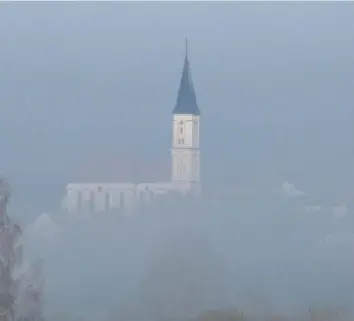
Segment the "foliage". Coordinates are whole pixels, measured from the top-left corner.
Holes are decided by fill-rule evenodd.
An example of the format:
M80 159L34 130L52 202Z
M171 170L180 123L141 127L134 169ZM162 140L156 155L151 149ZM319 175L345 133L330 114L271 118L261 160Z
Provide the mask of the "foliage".
M194 320L196 321L245 321L247 320L243 313L239 311L236 309L229 309L225 310L211 310L203 313Z
M334 307L311 307L308 312L308 317L309 321L336 321L349 320L349 318L345 318L345 311L344 307L332 308Z
M8 184L4 180L0 180L0 318L5 321L11 321L15 319L14 306L17 294L18 281L16 278L16 273L22 262L22 247L18 242L22 232L20 227L12 222L7 213L7 206L10 196L10 190Z
M185 228L177 228L177 230L165 230L169 235L168 239L163 242L158 240L150 258L151 260L141 286L142 301L146 306L148 315L153 319L168 320L174 319L179 320L195 315L208 308L213 308L219 305L220 301L224 298L224 274L222 260L215 249L209 241L207 237L196 230L188 230Z
M0 179L0 321L42 321L42 305L43 289L42 282L40 282L41 270L39 265L30 266L26 269L23 263L23 247L20 241L22 230L20 226L12 221L7 212L7 206L10 196L10 189L8 184L4 180Z

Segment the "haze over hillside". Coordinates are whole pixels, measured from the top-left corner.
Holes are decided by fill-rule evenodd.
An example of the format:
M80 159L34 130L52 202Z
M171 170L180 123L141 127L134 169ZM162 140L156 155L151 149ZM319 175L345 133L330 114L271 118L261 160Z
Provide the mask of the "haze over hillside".
M108 315L121 319L150 320L187 319L207 310L236 307L248 315L262 317L275 314L295 318L306 314L309 307L324 309L339 309L342 316L352 315L351 304L354 297L353 270L354 265L353 248L353 211L339 218L329 211L303 211L285 196L272 204L259 198L257 204L250 203L212 202L206 200L202 203L176 202L174 206L157 204L136 216L118 216L107 213L102 216L88 214L80 217L52 216L52 222L45 213L36 225L36 232L27 237L28 251L34 256L41 256L46 263L46 310L49 315L66 312L73 316L93 317L99 320ZM50 236L44 231L53 229L54 220L56 233Z
M203 112L202 131L203 181L239 181L250 176L280 176L297 184L304 184L324 198L348 198L352 193L354 155L352 146L353 128L353 78L354 72L352 35L354 30L352 3L182 3L104 3L100 4L56 3L1 4L0 35L2 39L0 85L2 115L0 134L2 172L9 178L19 198L39 210L46 210L56 205L66 182L76 176L80 166L87 163L93 153L105 155L139 150L140 155L163 155L170 147L170 128L171 112L174 106L184 51L183 40L187 34L190 41L190 56L199 104Z
M9 213L23 225L27 257L44 260L45 300L48 320L82 317L86 320L187 321L210 310L228 311L231 306L258 320L275 315L296 320L308 317L309 307L340 312L343 318L329 321L353 321L354 272L354 125L354 4L350 2L307 3L303 2L76 2L0 3L0 80L1 114L0 121L0 173L11 183L12 195ZM185 51L183 42L186 36L198 105L202 113L200 120L202 198L197 199L165 198L130 213L101 213L97 215L83 211L77 215L66 214L59 208L65 194L66 184L77 179L100 180L158 180L170 172L171 126Z

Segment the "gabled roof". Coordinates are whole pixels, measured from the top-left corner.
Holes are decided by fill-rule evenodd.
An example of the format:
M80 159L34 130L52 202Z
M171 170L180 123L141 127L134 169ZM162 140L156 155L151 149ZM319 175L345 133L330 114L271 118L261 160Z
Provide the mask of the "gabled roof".
M180 85L178 92L177 101L174 109L172 114L185 114L200 115L200 111L197 104L195 92L191 76L190 65L188 57L188 44L186 38L186 49L184 63L181 80Z
M92 183L96 182L103 183L140 183L163 182L169 182L171 179L171 165L169 161L168 154L164 155L163 153L160 159L160 154L156 152L156 156L153 151L149 154L138 152L125 152L117 153L113 152L99 155L95 155L82 164L80 165L80 169L73 178L73 182L84 183Z

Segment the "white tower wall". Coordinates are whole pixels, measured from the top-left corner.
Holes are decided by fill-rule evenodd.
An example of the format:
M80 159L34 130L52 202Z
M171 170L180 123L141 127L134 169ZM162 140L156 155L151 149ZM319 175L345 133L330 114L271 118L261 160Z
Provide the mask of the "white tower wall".
M178 190L179 189L195 192L199 191L200 187L200 157L199 144L200 122L200 115L174 114L172 128L173 128L172 143L172 181Z

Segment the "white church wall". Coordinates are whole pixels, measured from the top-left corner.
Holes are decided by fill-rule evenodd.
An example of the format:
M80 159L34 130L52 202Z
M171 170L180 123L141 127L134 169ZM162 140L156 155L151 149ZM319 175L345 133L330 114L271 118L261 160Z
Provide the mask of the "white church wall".
M78 191L74 189L70 188L67 188L67 194L63 202L62 201L62 206L64 206L67 211L71 213L77 211L78 203Z
M136 209L140 202L146 203L158 196L168 193L174 187L170 182L163 182L159 183L142 183L138 184L128 183L109 183L86 183L70 183L67 187L67 194L65 203L67 208L67 211L72 213L77 212L84 212L88 211L101 212L112 210L130 211Z
M94 195L93 191L89 188L84 188L81 192L81 206L82 210L86 212L90 212L94 210Z
M110 183L71 183L67 185L67 200L66 198L67 209L69 212L88 211L103 212L112 209L122 209L133 202L135 185L131 183L124 183L120 184Z

